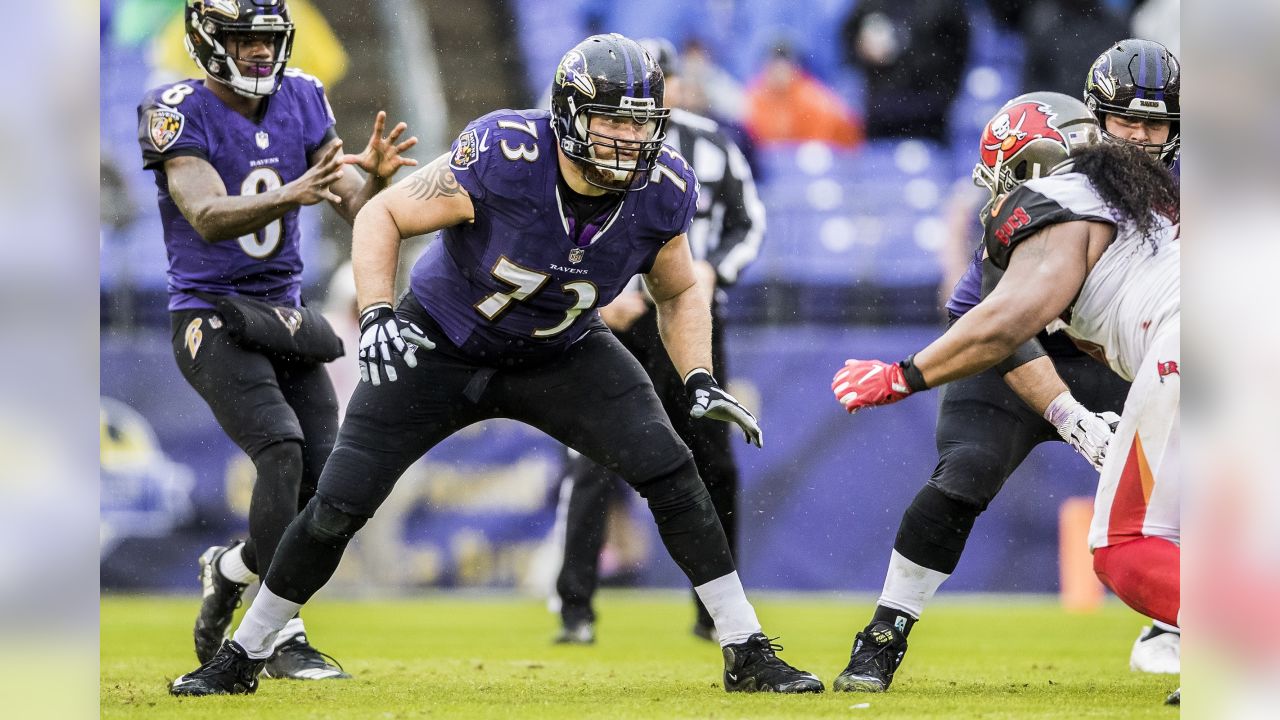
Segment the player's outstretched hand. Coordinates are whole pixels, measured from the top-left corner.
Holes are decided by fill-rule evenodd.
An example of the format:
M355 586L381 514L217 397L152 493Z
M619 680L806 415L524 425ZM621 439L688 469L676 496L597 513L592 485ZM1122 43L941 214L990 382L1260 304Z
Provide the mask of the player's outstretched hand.
M336 137L323 147L318 161L299 177L285 186L291 191L289 197L300 205L312 205L325 201L337 204L342 202L341 198L330 189L331 185L343 176L345 170L340 153L342 146L342 140Z
M435 345L416 324L402 320L388 303L377 303L363 310L360 319L360 329L361 333L359 359L361 381L370 382L375 386L380 385L383 375L390 383L399 379L393 361L393 353L403 358L405 365L411 369L417 366L416 353L419 348L429 350L434 349Z
M888 363L877 360L860 360L848 359L843 368L835 374L831 387L838 402L851 414L863 408L895 403L912 393L901 365Z
M1068 392L1063 392L1050 403L1044 414L1045 418L1054 425L1061 437L1097 469L1101 471L1109 445L1120 422L1120 416L1113 412L1094 413L1080 403Z
M398 123L387 136L383 137L387 115L385 111L379 111L376 115L372 133L368 144L361 154L346 154L341 160L344 164L355 164L370 175L388 181L400 167L418 165L418 160L404 157L401 154L418 143L418 138L414 136L396 143L407 128L407 124L403 122Z
M707 418L737 424L742 430L746 441L760 448L763 446L762 435L758 422L754 415L720 386L710 373L703 370L696 371L685 380L685 387L691 402L691 418Z

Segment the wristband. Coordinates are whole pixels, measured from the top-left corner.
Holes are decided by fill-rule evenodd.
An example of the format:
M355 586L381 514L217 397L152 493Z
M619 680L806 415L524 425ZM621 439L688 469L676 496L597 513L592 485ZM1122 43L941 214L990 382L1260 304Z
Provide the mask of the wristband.
M914 363L914 354L897 363L902 369L907 385L912 392L920 392L929 388L923 377L922 373Z

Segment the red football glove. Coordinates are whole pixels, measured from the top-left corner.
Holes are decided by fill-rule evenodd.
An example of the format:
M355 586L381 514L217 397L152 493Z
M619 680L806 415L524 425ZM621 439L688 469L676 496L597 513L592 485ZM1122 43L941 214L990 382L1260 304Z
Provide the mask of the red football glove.
M831 385L836 398L850 414L863 408L894 403L904 398L913 392L909 386L902 365L873 360L857 360L849 359L841 370L836 373Z

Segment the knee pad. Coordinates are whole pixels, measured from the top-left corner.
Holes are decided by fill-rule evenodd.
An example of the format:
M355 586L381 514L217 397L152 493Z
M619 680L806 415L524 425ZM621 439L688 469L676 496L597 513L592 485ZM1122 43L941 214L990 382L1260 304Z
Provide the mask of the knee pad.
M952 573L957 565L973 526L982 508L948 495L932 485L926 485L916 496L905 512L894 545L896 550L911 561L939 572Z
M286 440L272 443L255 454L252 459L259 477L300 479L303 467L303 451L302 444L295 440Z
M676 468L648 479L634 483L633 488L652 505L655 501L664 504L671 502L679 502L697 495L707 495L706 488L700 478L694 462L691 456Z
M367 522L367 518L348 513L330 504L319 496L314 496L303 511L302 516L307 534L315 540L325 545L333 547L344 547L360 528Z
M943 449L929 484L947 496L977 507L979 513L984 511L1003 485L1008 476L1005 467L1008 460L1002 452L977 445L962 443Z
M684 514L691 510L706 511L695 512L694 516L709 515L713 520L717 517L705 484L699 478L695 464L691 458L673 470L635 486L636 490L644 497L660 526L673 517Z

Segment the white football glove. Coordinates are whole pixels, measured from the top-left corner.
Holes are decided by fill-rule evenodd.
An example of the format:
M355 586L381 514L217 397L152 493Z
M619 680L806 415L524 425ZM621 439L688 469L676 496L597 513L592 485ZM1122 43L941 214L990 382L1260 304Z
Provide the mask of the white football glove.
M430 350L435 348L435 344L427 338L417 325L400 319L388 303L377 303L365 309L360 318L360 328L361 332L359 358L361 380L377 386L381 384L381 377L384 373L388 382L395 382L398 378L393 362L393 352L403 358L407 367L416 368L416 353L419 348Z
M1070 392L1063 392L1052 401L1044 413L1044 418L1054 425L1060 436L1097 469L1101 470L1111 440L1120 421L1120 416L1113 412L1093 413L1074 398Z

